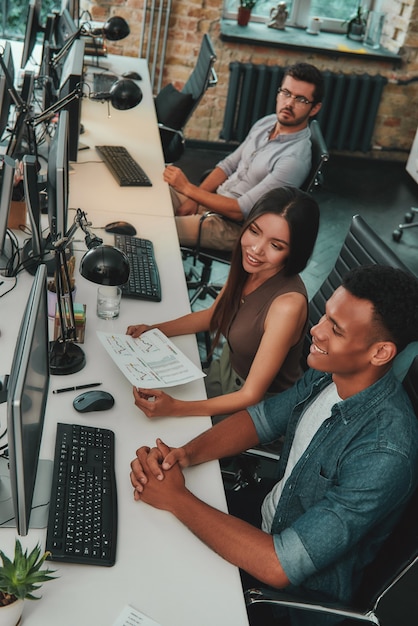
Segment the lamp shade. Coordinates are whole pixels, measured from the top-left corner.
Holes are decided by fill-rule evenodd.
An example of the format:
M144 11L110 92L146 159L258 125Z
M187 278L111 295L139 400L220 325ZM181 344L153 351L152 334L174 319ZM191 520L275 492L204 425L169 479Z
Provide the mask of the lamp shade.
M138 85L134 81L127 79L119 79L112 86L109 93L112 106L116 109L123 110L128 110L138 105L141 101L143 96L142 91Z
M116 16L109 18L105 23L102 29L102 33L104 37L110 41L117 41L126 38L130 34L130 30L129 26L123 18Z
M80 272L83 277L92 282L99 284L113 286L122 285L126 283L129 277L130 269L129 262L125 254L115 247L108 245L100 245L88 250L81 260L80 265Z

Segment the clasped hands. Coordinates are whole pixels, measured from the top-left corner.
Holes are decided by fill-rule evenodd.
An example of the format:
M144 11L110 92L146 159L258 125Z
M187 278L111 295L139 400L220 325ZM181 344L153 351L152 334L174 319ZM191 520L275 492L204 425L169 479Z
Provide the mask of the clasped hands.
M131 463L130 479L134 490L134 500L140 500L157 508L174 512L174 507L177 501L179 491L185 490L185 482L182 469L188 465L188 460L184 448L169 448L161 439L157 439L155 447L142 446L137 450L135 459Z

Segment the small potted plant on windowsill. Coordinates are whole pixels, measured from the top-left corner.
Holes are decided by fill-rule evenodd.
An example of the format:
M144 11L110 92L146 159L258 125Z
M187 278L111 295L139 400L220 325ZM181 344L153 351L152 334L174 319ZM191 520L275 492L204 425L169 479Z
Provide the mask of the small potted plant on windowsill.
M37 600L41 598L33 596L33 592L39 589L42 583L51 580L56 577L51 575L55 570L40 570L49 553L42 553L39 544L28 554L27 550L23 551L20 541L16 539L14 558L12 562L0 549L0 557L2 561L2 566L0 566L0 626L15 626L19 623L22 612L25 599Z
M251 15L251 12L254 7L256 3L256 0L240 0L240 4L238 8L238 13L237 20L239 26L247 26Z
M362 41L365 33L367 21L367 12L359 3L357 10L356 15L347 21L347 37L353 40L358 41Z

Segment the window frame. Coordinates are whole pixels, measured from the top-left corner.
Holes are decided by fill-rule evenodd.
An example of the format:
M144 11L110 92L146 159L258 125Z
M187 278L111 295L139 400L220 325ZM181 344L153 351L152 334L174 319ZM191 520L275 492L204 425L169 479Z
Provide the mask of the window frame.
M292 6L286 25L290 27L303 28L307 28L310 15L311 0L293 0ZM318 15L322 21L321 26L321 30L331 32L343 34L347 29L347 19L342 20L333 18L329 18ZM228 19L235 19L237 15L237 11L239 4L239 0L224 0L223 9L223 18ZM263 23L267 20L267 15L260 15L255 12L251 14L250 22ZM372 10L375 0L362 0L361 4L364 10ZM228 8L235 4L235 10Z

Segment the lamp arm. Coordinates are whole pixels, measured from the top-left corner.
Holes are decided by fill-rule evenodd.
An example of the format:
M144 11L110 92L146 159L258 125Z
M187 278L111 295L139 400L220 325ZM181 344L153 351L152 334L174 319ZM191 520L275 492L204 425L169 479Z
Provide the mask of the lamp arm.
M15 88L11 77L7 67L4 62L3 55L3 51L0 55L0 65L3 72L5 76L6 81L7 89L11 96L15 105L18 109L20 111L24 110L27 105L21 97Z
M56 69L60 62L66 55L68 51L71 47L74 41L82 35L88 34L88 30L85 28L86 24L82 24L73 34L69 36L65 43L57 53L55 54L50 62L50 67L54 70Z
M61 340L65 342L68 340L73 341L76 337L75 319L70 280L66 256L65 249L56 251L56 274L55 278L56 284L57 301L58 305L61 330ZM68 301L68 306L64 306L67 299ZM66 291L65 285L67 285L68 291Z
M74 100L79 99L83 97L82 87L82 83L77 85L75 89L66 96L60 100L59 100L39 114L31 118L28 122L34 127L48 120Z

